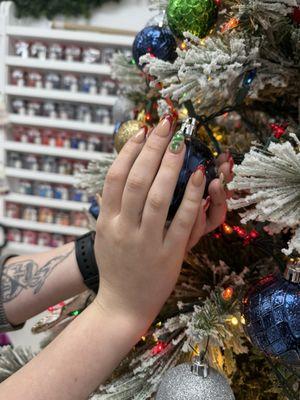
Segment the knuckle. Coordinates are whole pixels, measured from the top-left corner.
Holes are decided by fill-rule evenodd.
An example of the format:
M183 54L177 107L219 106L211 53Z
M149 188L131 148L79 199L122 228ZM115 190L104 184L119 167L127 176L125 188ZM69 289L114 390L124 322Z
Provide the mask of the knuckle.
M179 216L177 222L178 226L181 231L187 231L191 229L190 224L188 220L182 216Z
M143 189L145 185L145 182L143 178L138 176L132 176L128 178L127 184L127 188L131 191L139 191Z
M157 153L161 148L161 144L156 140L151 140L146 143L146 150L150 152L151 153Z
M106 184L108 185L112 185L116 183L119 183L122 178L122 173L113 168L111 168L108 172L106 178Z
M162 196L156 193L152 193L154 194L149 195L149 200L148 198L149 205L151 209L157 212L158 211L162 210L165 206L165 201Z

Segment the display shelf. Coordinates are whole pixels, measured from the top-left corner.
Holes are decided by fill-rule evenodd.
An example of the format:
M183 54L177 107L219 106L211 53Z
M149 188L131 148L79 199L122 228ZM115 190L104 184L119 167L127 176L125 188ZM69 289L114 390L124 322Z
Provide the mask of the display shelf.
M42 246L29 244L16 242L8 242L8 243L5 249L5 253L8 254L32 254L46 252L54 249L51 247Z
M5 170L5 174L7 177L14 178L29 180L40 181L46 183L56 183L70 185L74 185L77 183L77 179L73 176L69 175L56 174L52 173L47 173L39 171L33 171L25 169L6 167Z
M72 31L57 29L34 28L19 26L7 26L7 35L14 38L31 39L36 39L48 41L55 41L76 43L83 44L90 44L101 46L131 47L134 39L133 35L121 35L98 33L79 31Z
M53 100L66 102L81 103L109 106L113 106L117 100L117 96L112 96L94 95L85 93L60 90L52 90L23 87L8 85L6 88L6 93L10 95L23 97L28 98L32 98L46 100Z
M74 201L59 200L36 196L26 195L15 193L11 193L3 197L5 202L9 202L21 204L28 205L58 209L62 210L75 211L85 211L89 209L90 205L89 203L78 202Z
M3 144L4 149L8 151L18 152L25 153L42 155L75 159L92 161L90 160L104 160L112 154L107 153L95 152L81 151L73 149L40 145L10 141L8 141Z
M41 70L79 73L109 76L111 73L111 68L109 65L101 64L89 64L81 62L72 62L57 60L42 60L35 58L23 58L16 56L7 56L5 59L5 65L7 66L23 68Z
M33 117L25 115L13 114L9 114L9 122L13 124L24 125L29 126L40 127L44 127L65 130L79 131L84 132L97 134L112 135L114 131L114 126L94 123L89 123L78 121L71 120L55 119L43 117L39 117L35 116Z
M5 227L16 228L21 229L32 230L40 232L54 233L58 234L74 236L80 236L85 234L89 230L86 228L82 228L70 226L66 226L54 224L41 223L27 220L10 218L6 217L0 218L0 223Z

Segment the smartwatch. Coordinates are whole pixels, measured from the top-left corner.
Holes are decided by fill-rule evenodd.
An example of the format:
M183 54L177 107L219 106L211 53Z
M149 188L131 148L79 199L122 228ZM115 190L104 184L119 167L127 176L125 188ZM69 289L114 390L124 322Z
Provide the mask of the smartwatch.
M86 286L97 294L99 289L99 271L95 256L94 247L95 233L96 232L92 231L78 238L75 242L75 248L77 263Z

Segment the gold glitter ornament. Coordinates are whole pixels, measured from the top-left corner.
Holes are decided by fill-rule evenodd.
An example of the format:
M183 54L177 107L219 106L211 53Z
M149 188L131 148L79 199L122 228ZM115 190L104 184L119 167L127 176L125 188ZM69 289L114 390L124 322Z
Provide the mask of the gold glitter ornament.
M143 122L135 120L131 120L124 122L120 127L114 138L114 143L116 151L119 153L130 138L137 134L139 130L141 130L145 125Z

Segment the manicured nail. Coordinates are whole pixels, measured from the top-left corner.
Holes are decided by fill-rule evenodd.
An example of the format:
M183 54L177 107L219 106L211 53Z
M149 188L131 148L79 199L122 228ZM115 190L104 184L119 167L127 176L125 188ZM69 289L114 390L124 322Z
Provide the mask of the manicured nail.
M202 185L204 177L203 173L201 169L197 169L194 173L192 179L192 183L193 181L194 186L200 187Z
M158 136L165 137L166 137L171 133L172 125L173 127L174 118L169 114L167 114L163 116L163 117L155 131L156 132Z
M225 190L227 189L227 185L225 179L224 173L222 172L219 177L220 182L223 189Z
M230 172L232 175L234 166L235 165L233 157L230 155L229 160L230 168Z
M206 169L204 165L199 165L196 170L196 171L199 170L201 171L204 177L206 177Z
M145 126L143 126L135 136L134 138L135 142L140 144L141 143L145 140L146 134L148 132L148 128L145 124Z
M205 203L203 207L205 213L209 208L211 203L211 198L209 195L206 199Z
M178 133L174 135L170 144L169 149L172 153L179 154L182 150L184 146L184 137L182 133L178 132Z

